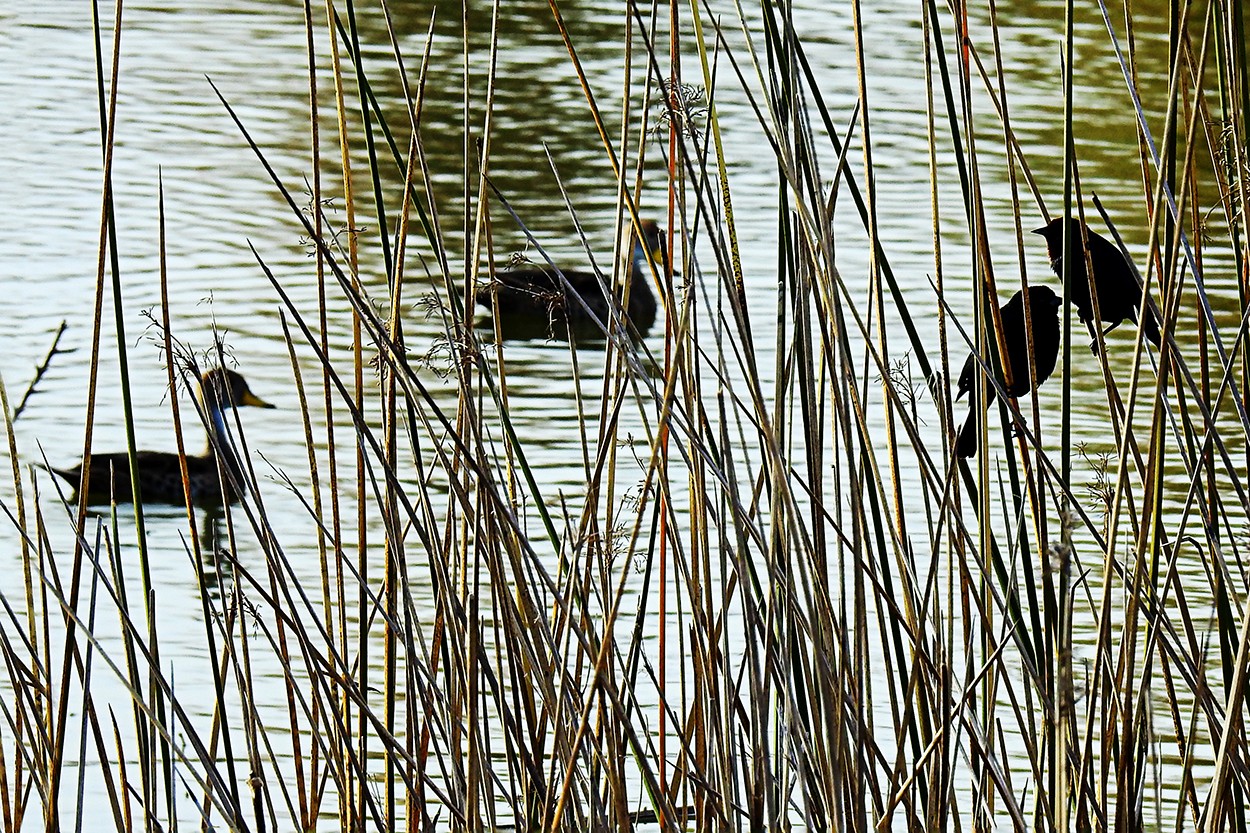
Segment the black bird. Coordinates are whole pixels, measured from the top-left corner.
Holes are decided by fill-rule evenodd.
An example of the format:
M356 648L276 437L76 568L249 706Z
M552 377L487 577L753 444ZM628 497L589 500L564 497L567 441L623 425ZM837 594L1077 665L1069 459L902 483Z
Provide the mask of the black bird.
M1111 325L1102 332L1104 336L1125 320L1136 323L1138 319L1137 309L1142 306L1142 291L1131 267L1118 247L1085 226L1090 260L1094 273L1092 282L1096 290L1100 320ZM1091 350L1097 355L1098 345L1093 322L1094 312L1084 254L1074 257L1070 270L1070 300L1077 307L1079 320L1086 324L1091 336ZM1063 220L1058 218L1034 232L1045 237L1053 271L1062 278L1063 260ZM1161 343L1161 334L1154 313L1147 307L1142 310L1142 328L1147 339L1158 348ZM1081 227L1077 220L1071 218L1068 222L1069 236L1074 251L1080 251Z
M224 497L229 501L235 500L246 487L241 464L227 431L226 411L242 405L270 408L275 407L253 394L242 376L230 369L216 368L205 372L199 384L199 398L210 433L207 451L199 456L187 455L186 460L192 503L218 506ZM186 505L178 453L139 451L135 458L142 500L146 503ZM131 498L131 479L127 452L90 454L90 471L87 485L88 503L98 505L111 502L128 503ZM49 469L76 488L80 485L82 463L71 469ZM218 465L219 458L227 474L219 478Z
M624 294L624 285L612 287L610 277L605 280L593 270L553 269L545 265L510 269L498 272L494 283L478 292L476 296L480 305L498 310L502 322L512 330L523 331L528 323L536 335L544 334L549 323L566 322L573 331L593 331L596 323L607 326L610 308L620 305ZM641 239L635 234L629 276L629 299L623 313L640 334L644 334L654 323L657 312L657 301L650 287L651 261L666 275L669 266L661 229L654 221L646 220L641 223ZM610 303L604 292L604 283L616 291Z
M1054 371L1060 342L1058 308L1063 302L1048 286L1034 285L1029 288L1029 293L1036 385L1045 382ZM1025 325L1023 291L1017 291L1001 309L1002 330L1006 340L1006 353L1011 372L1011 383L1007 384L1005 379L999 379L1008 395L1018 397L1030 392L1035 386L1029 375L1029 356ZM956 439L955 451L956 457L969 458L974 456L977 448L979 411L974 400L970 405L969 414ZM978 379L979 367L974 355L968 356L957 383L957 399L970 392ZM995 386L990 385L982 409L987 408L996 396Z

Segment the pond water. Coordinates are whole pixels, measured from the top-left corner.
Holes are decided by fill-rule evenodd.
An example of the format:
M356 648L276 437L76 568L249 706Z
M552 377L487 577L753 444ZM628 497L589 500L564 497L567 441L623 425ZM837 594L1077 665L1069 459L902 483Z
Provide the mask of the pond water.
M318 309L315 267L303 229L262 168L214 90L230 103L286 187L305 205L311 164L307 43L300 4L237 0L126 4L124 8L113 176L122 315L140 448L173 449L160 331L159 196L163 188L170 319L175 336L196 351L210 351L217 333L256 393L279 407L240 414L257 466L268 521L300 581L319 588L316 531L301 497L311 490L306 442L277 296L259 258L308 316ZM34 3L0 9L0 171L0 370L11 401L22 395L63 320L66 335L14 429L20 462L70 466L82 455L102 208L102 155L91 20L86 4ZM501 7L490 161L493 184L558 263L587 260L567 200L598 260L611 258L617 198L612 171L547 4L528 0ZM917 320L926 343L936 343L935 275L922 32L917 3L868 3L862 21L880 237L910 307L932 313ZM475 170L465 171L465 125L474 141L483 136L490 5L392 0L389 15L412 85L432 26L421 131L447 249L463 277L466 199L479 189ZM716 92L758 359L766 378L776 365L778 170L752 106L722 59ZM1090 16L1077 27L1080 98L1075 116L1084 191L1098 194L1140 263L1145 261L1141 174L1128 96L1100 19ZM544 495L577 495L586 485L576 397L599 388L601 349L578 350L583 376L576 385L567 344L533 340L506 344L512 414ZM1062 99L1058 73L1063 3L1003 4L997 14L1014 131L1052 216L1061 210ZM211 713L211 680L203 663L204 625L182 510L151 510L146 517L165 664L174 669L182 697ZM835 124L844 130L859 92L850 6L797 0L793 15ZM619 3L589 0L561 7L610 132L620 120L625 17ZM989 240L1004 299L1019 272L1000 122L977 83L978 142L997 149L980 157ZM938 200L947 304L971 326L970 240L949 136L938 144ZM1072 436L1094 453L1114 450L1099 367L1078 331L1072 371ZM359 13L370 81L403 150L407 141L403 93L384 18L372 7ZM406 332L412 353L436 352L444 333L420 300L442 286L430 242L417 233L409 239ZM94 448L111 451L126 446L110 295L106 296ZM1166 19L1152 4L1135 4L1139 70L1153 130L1163 127L1149 97L1166 97ZM319 105L328 223L345 228L323 20L318 16ZM867 297L869 262L864 230L845 195L838 202L838 266L853 296ZM362 153L356 156L362 284L381 298L387 285ZM345 374L351 366L351 306L332 288L325 308L334 365ZM19 611L23 607L17 531L0 525L0 590ZM1236 324L1236 277L1218 252L1204 263L1220 320ZM662 143L655 141L643 171L643 215L667 217ZM41 483L48 538L58 553L72 548L72 523L55 499L47 475L26 470ZM527 245L498 200L491 205L496 261ZM1061 372L1041 392L1043 432L1058 444ZM1031 280L1054 284L1041 239L1025 234L1025 265ZM300 343L299 362L309 399L320 402L320 366ZM96 703L126 704L125 688L97 669ZM732 50L742 50L733 4L712 1ZM423 375L437 400L454 404L454 383L433 371ZM283 713L280 668L260 666L274 686L264 714ZM1078 653L1088 657L1096 637L1088 609L1077 624ZM923 429L938 448L941 427L933 402L922 396ZM263 549L246 533L235 541L241 563L263 562ZM107 813L107 799L97 778L87 777L85 807ZM410 581L416 610L432 611L427 576ZM983 11L972 34L986 63L991 60ZM354 518L355 478L348 475L337 498ZM1127 356L1130 338L1126 326L1109 337L1110 350ZM861 119L849 158L862 184ZM1074 492L1095 481L1091 467L1078 459ZM655 119L659 110L641 113L641 90L630 89L635 119ZM343 408L334 415L341 437L351 437L351 419ZM1044 223L1036 206L1025 204L1026 231ZM314 423L315 451L325 458L325 430ZM470 113L463 108L465 61L470 66ZM659 355L664 347L659 325L645 343ZM3 478L0 499L11 507L15 486ZM338 448L344 467L355 458L349 439ZM369 517L367 535L382 540L381 520ZM383 163L395 193L403 172ZM1169 483L1183 490L1184 472L1168 470ZM826 147L824 177L832 179L834 154ZM1191 343L1194 325L1185 323L1176 338ZM222 522L209 517L204 531L219 534ZM703 270L715 263L696 243ZM189 447L200 448L199 434L188 428ZM99 623L106 641L116 623Z

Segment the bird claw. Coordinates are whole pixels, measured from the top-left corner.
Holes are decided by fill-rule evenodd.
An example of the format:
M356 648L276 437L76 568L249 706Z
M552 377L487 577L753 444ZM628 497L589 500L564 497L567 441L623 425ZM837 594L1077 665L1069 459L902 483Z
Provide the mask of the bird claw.
M1090 350L1093 356L1097 357L1100 353L1098 340L1096 339L1090 342Z

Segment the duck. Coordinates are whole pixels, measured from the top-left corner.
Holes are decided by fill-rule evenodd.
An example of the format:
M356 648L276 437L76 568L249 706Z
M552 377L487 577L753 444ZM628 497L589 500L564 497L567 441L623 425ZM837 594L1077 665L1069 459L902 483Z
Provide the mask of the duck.
M276 407L254 394L241 374L229 369L218 367L205 372L199 381L198 398L209 433L206 451L199 455L185 455L191 503L199 505L220 505L224 502L235 502L246 490L246 479L227 427L227 412L242 405L270 409ZM186 498L178 453L139 450L136 455L135 467L138 474L140 498L145 503L185 506ZM128 503L132 495L129 460L127 452L89 454L88 504ZM77 489L81 484L82 463L70 468L62 469L49 467L50 471ZM219 458L226 476L219 476Z
M603 290L605 280L593 269L554 269L548 266L529 266L498 271L491 285L476 294L477 302L486 308L498 311L501 321L512 330L523 329L527 323L536 329L539 325L550 334L558 332L557 322L566 322L570 331L594 331L607 326L611 308L620 304L624 286L616 286L616 295L610 303ZM626 319L640 335L644 335L655 322L659 305L651 288L651 263L668 275L669 265L661 228L654 220L645 220L640 223L640 235L634 234L629 277L629 297L624 311Z

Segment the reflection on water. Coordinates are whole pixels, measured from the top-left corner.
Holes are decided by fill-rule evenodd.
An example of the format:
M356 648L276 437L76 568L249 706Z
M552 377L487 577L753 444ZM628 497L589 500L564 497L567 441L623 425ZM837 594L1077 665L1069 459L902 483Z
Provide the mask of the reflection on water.
M310 587L318 584L316 544L304 502L311 480L278 301L257 255L304 311L318 305L314 268L302 230L225 113L206 76L235 108L285 185L306 203L310 164L306 44L300 3L188 0L180 4L130 4L125 13L114 180L124 316L140 447L173 449L159 342L146 314L159 303L158 181L164 188L171 317L176 336L202 351L221 333L254 385L280 408L244 419L275 536ZM391 0L389 19L405 63L403 76L395 66L386 19L373 7L359 13L369 79L401 158L392 162L387 138L377 132L387 195L401 192L410 130L403 90L418 96L429 181L446 246L464 258L480 184L481 144L489 139L488 180L502 198L491 200L491 260L501 263L526 240L502 206L504 199L557 262L585 263L578 222L597 258L612 251L618 186L565 47L543 2L525 2L492 4ZM22 462L73 463L80 455L98 253L102 171L91 29L81 4L37 3L6 14L0 30L0 110L19 116L0 120L0 319L6 347L0 365L11 394L32 374L60 320L69 320L69 352L59 355L15 429ZM899 55L922 55L915 3L874 3L866 41L880 231L906 298L919 309L936 309L929 277L934 274L923 65ZM602 346L537 341L506 345L515 431L525 436L545 494L577 494L586 484L586 463L576 397L601 389ZM775 366L778 175L750 103L724 68L717 94L760 368ZM1078 136L1084 189L1099 194L1142 267L1145 254L1135 130L1098 19L1080 25ZM1059 209L1061 118L1057 84L1057 2L1043 7L1003 3L1004 60L1012 91L1013 128L1052 215ZM620 3L602 1L562 4L591 92L615 138L625 103L635 127L656 114L644 109L645 73L638 54L627 102L622 97L624 19ZM178 511L147 514L165 633L192 658L202 654L203 622ZM840 120L849 112L858 86L848 11L810 0L794 10L810 59ZM971 321L968 240L952 149L942 146L938 163L948 304ZM1098 363L1083 349L1073 350L1073 437L1093 454L1112 447ZM437 351L442 327L418 299L442 288L429 240L415 233L408 248L411 310L405 322L413 352ZM377 299L388 284L377 241L394 235L397 217L371 214L372 189L363 157L355 163L362 283ZM220 517L203 515L200 530L206 582L215 589L231 585L235 563L259 562L260 546L248 535L228 542ZM992 253L1003 276L1018 271L1007 171L983 168ZM118 368L106 345L95 424L96 448L124 448ZM868 288L867 245L854 212L839 213L839 266L857 298ZM1155 49L1165 28L1161 18L1139 18L1138 47L1148 101L1165 97L1166 67ZM328 220L347 236L332 123L320 130ZM655 142L641 170L644 214L666 212L663 148ZM333 362L350 366L350 307L334 290L326 305ZM1206 278L1222 322L1236 321L1235 277L1227 262L1209 259ZM1042 430L1058 442L1059 372L1042 394ZM335 109L325 43L319 43L317 102L324 114ZM1025 240L1025 265L1032 280L1052 281L1041 241ZM1002 132L989 101L977 92L978 124L988 137ZM626 409L624 434L646 437L642 421ZM316 360L300 354L304 382L321 378ZM435 396L454 397L451 385L428 373ZM65 546L71 529L59 514L53 543ZM1131 334L1117 331L1108 349L1124 355ZM664 326L657 324L645 345L658 352ZM461 260L450 265L457 286L470 271ZM1078 650L1090 651L1096 633L1085 630ZM500 45L493 68L488 47L493 30ZM937 444L938 421L933 410L926 426ZM350 480L337 497L349 501L357 485ZM936 338L936 320L926 320L924 338ZM632 172L636 148L620 160ZM584 375L570 372L571 354Z
M202 556L201 576L215 603L220 604L220 595L225 593L232 584L234 577L234 565L237 555L230 547L230 539L224 524L224 513L220 511L202 511L200 518L199 535L199 543Z

